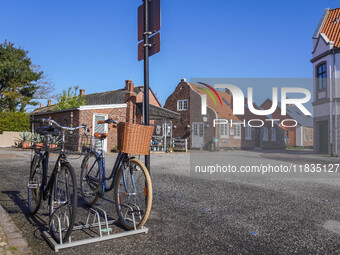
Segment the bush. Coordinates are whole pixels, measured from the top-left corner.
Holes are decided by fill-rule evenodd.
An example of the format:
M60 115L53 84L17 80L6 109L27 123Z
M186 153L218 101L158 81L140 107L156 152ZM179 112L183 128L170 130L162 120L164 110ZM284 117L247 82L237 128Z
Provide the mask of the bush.
M0 134L4 131L20 131L18 132L25 131L29 131L30 129L30 119L29 114L22 112L10 112L6 113L4 112L0 112Z

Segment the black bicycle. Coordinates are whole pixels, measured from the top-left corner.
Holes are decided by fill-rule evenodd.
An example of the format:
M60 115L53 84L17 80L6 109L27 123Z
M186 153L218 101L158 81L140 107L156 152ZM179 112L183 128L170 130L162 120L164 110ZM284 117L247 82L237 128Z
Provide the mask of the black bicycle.
M77 187L75 171L67 159L65 148L65 131L75 131L84 127L86 133L86 124L72 128L59 125L56 121L49 119L38 119L30 121L33 123L40 123L40 126L35 131L43 137L44 145L42 148L35 148L34 156L31 162L28 186L28 204L31 215L36 214L40 207L42 199L48 200L49 208L49 223L50 231L53 237L57 242L62 243L68 241L74 226L77 202ZM48 181L48 167L50 152L52 145L51 140L60 137L58 150L59 154L53 170ZM47 124L47 126L42 125Z

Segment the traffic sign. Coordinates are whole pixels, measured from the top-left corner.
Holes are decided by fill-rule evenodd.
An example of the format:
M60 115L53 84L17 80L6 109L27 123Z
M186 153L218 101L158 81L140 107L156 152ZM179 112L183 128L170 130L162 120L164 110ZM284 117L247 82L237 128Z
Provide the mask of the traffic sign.
M157 33L149 38L149 54L147 55L151 56L159 52L160 50L160 33ZM138 44L138 61L143 60L144 58L144 41L143 41Z
M149 8L148 15L149 27L147 32L151 32L151 34L150 35L155 33L160 30L161 25L161 21L160 0L147 0L145 1L149 1ZM138 41L139 41L143 40L144 30L144 3L138 7Z

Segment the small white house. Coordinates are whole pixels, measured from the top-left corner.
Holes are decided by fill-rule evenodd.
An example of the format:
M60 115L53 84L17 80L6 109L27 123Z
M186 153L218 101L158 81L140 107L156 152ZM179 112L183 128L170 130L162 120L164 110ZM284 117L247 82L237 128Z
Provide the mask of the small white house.
M332 10L325 9L313 36L313 49L311 63L313 63L314 91L313 105L314 113L314 149L316 153L326 153L340 156L340 120L339 116L340 112L340 29L340 7Z

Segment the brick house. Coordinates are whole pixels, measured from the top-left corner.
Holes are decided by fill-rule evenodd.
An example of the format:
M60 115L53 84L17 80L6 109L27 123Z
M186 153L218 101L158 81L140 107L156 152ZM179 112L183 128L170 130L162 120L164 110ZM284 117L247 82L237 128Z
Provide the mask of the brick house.
M318 24L313 37L313 47L311 63L313 64L313 93L314 129L314 151L317 153L323 153L332 154L340 156L340 119L339 115L340 111L340 84L339 80L340 76L340 25L340 7L332 10L326 8Z
M173 121L173 136L176 138L187 138L191 148L199 148L210 149L214 148L221 149L252 149L256 147L263 148L284 148L284 132L279 126L277 122L273 123L264 121L266 118L253 115L249 110L245 102L245 116L237 116L233 114L232 107L233 102L231 93L220 91L217 92L222 101L217 103L210 96L206 96L207 104L207 111L205 115L201 115L202 101L202 95L206 95L205 91L201 89L202 86L192 83L187 82L183 78L173 92L167 99L163 107L180 114L180 118ZM252 119L260 119L264 123L262 127L250 127L246 124L240 125L241 124L231 125L231 120L235 123L246 123ZM214 127L214 123L217 119L228 120L228 123L219 124ZM251 125L259 126L259 123Z
M275 111L271 114L273 119L277 119L281 122L282 120L289 119L294 119L297 123L297 127L285 127L280 124L281 128L286 131L289 142L289 146L299 146L307 148L313 148L313 118L302 113L300 109L294 105L286 105L286 116L281 115L280 101ZM264 109L269 109L272 105L272 99L266 99L260 107ZM286 123L288 125L295 124L291 121Z
M85 97L86 104L76 108L61 110L54 110L54 106L50 104L50 99L46 107L41 107L32 112L31 117L35 119L42 118L50 118L65 126L78 126L84 123L87 125L90 130L90 134L94 134L96 132L101 132L108 133L108 137L105 141L104 148L106 150L114 150L117 144L117 130L112 125L104 124L97 124L97 120L104 120L109 118L116 119L122 122L127 122L140 124L142 123L142 119L143 86L134 87L134 85L131 80L127 80L124 89L91 94L85 95L85 90L81 89L79 94ZM159 102L151 89L149 90L150 110L150 124L152 125L159 119L170 119L178 117L178 114L162 108Z

